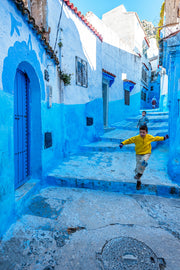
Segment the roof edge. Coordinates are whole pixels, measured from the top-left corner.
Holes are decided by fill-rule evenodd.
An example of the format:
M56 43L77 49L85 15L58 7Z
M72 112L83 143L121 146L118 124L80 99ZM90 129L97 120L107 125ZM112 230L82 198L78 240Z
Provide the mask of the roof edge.
M34 32L35 32L39 39L46 52L55 63L57 65L59 65L59 61L57 56L47 40L43 35L44 34L41 30L39 26L35 23L35 19L30 15L30 13L29 9L26 8L23 1L21 0L9 0L15 4L18 10L20 10L20 11L27 21L31 27Z
M68 0L61 0L64 1L65 4L77 15L86 25L100 40L102 43L103 39L102 36L100 34L90 22L88 22L88 21L83 14L82 15L80 11L78 11L77 7L75 7L73 3L72 3Z

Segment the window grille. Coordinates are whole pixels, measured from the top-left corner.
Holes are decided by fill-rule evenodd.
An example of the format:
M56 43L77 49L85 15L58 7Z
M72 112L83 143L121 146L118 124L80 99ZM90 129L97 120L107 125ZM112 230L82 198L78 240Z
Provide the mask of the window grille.
M76 56L76 84L80 86L85 87L87 88L88 86L88 77L87 62Z
M146 100L146 93L143 91L141 91L141 100L147 101Z
M143 67L142 70L142 79L147 85L148 79L148 77L147 72Z

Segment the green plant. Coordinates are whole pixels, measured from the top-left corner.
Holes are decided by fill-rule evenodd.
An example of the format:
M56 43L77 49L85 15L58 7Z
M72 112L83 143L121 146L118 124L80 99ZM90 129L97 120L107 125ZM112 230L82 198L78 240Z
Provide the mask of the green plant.
M66 85L70 85L71 83L71 78L72 74L68 74L61 71L60 72L60 79L63 80L65 86Z
M58 45L60 48L63 47L63 43L60 41L58 44Z
M164 18L165 6L165 1L164 1L161 7L160 15L160 19L158 25L158 29L156 35L156 39L158 47L159 47L160 35L160 30L162 29L161 26L163 26L164 22Z

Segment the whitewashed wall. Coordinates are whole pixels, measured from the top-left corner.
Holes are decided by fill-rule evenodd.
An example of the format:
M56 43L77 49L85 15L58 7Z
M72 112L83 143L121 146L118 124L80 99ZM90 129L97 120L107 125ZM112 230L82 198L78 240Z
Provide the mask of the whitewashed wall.
M63 11L60 25L61 30L59 31L58 40L59 43L60 38L63 45L61 49L61 55L57 44L56 49L59 53L59 58L62 54L61 64L62 63L61 67L64 72L73 74L72 76L71 85L65 86L64 91L64 104L84 104L91 101L92 99L101 98L102 96L101 86L102 68L101 62L102 58L102 51L101 53L102 44L100 40L80 18L64 3L63 6ZM50 0L48 0L48 22L51 28L50 41L52 47L54 46L55 42L58 21L61 10L62 2ZM75 56L77 56L88 62L88 88L86 88L76 85L75 62Z
M94 14L90 11L86 16L87 18L96 28L103 36L102 53L102 67L107 71L115 75L116 76L114 82L110 88L109 86L108 100L109 98L109 118L108 120L111 125L113 122L117 122L123 119L129 115L137 114L140 107L140 85L139 83L141 75L141 62L140 57L136 55L130 48L129 44L123 42L116 33ZM135 82L136 84L133 90L130 95L130 106L125 105L124 100L124 91L122 75L126 74L126 78Z
M103 37L103 51L102 64L103 68L116 76L114 84L110 87L109 91L109 101L113 101L120 100L124 99L123 83L122 74L126 73L126 78L133 81L137 84L133 90L132 95L136 94L140 92L141 67L141 58L131 49L129 45L123 42L122 41L117 33L115 32L94 14L92 12L87 14L87 19L102 33Z

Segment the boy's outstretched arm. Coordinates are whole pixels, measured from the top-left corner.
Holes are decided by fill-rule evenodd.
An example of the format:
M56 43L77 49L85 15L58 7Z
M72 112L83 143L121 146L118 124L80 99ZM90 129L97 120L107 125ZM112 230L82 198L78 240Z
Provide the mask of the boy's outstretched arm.
M123 141L124 142L120 142L122 143L118 146L121 148L123 147L123 145L135 143L135 137L132 137L128 139Z
M164 136L154 136L156 137L151 136L153 137L153 141L161 141L165 140L169 138L169 135L167 134Z
M169 139L169 135L167 133L164 137L164 140Z
M121 149L123 146L123 144L121 142L119 146Z

